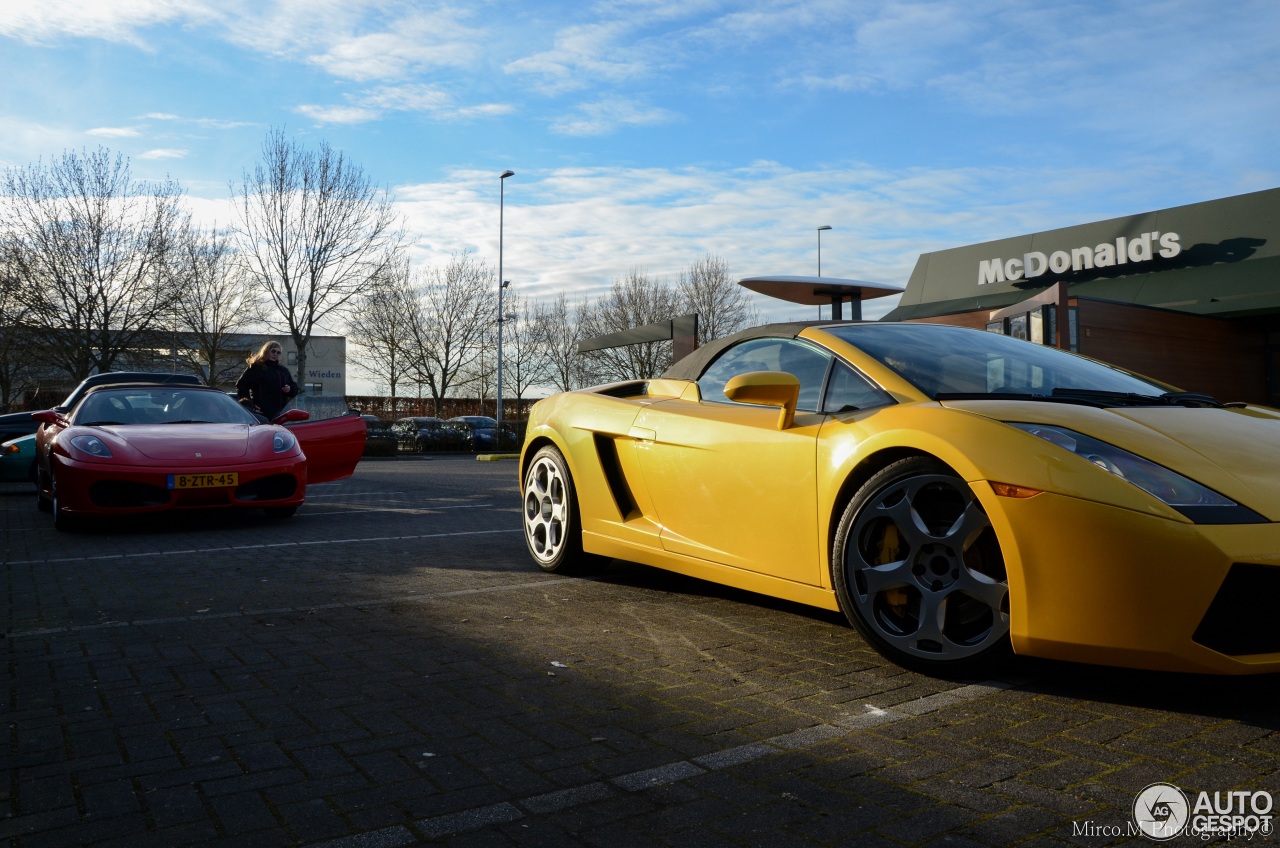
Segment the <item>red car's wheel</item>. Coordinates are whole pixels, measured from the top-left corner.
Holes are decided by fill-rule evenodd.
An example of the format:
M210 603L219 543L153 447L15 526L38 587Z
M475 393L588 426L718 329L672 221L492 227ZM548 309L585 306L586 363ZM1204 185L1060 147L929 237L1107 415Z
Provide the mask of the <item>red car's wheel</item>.
M1000 546L987 516L968 485L947 466L929 457L914 457L894 463L872 476L851 500L842 517L833 549L833 579L842 612L877 650L900 665L932 673L955 675L981 673L1009 654L1008 582Z
M525 538L530 553L541 568L548 573L573 573L600 562L603 558L583 552L580 519L573 482L561 452L551 446L545 446L536 453L525 474L523 487L524 503L523 509Z
M39 511L44 512L50 512L52 509L52 501L44 495L41 476L37 467L36 472L36 506Z
M68 531L74 528L76 520L62 508L59 497L58 477L56 473L51 475L50 481L51 495L51 510L53 514L54 528L59 531Z

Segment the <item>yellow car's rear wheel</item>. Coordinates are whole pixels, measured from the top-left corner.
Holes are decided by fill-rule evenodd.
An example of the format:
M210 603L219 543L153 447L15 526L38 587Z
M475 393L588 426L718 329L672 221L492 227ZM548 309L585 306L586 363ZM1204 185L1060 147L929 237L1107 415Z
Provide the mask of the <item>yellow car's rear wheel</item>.
M581 523L573 481L564 458L558 449L549 445L542 448L535 454L524 475L523 488L523 515L524 533L528 549L540 568L549 573L575 573L601 561L600 557L584 553L582 546Z
M1009 621L1007 576L1000 547L989 519L968 485L945 464L924 456L897 461L873 475L856 493L842 515L833 550L833 580L843 613L878 651L901 665L933 673L960 674L981 673L1009 654Z

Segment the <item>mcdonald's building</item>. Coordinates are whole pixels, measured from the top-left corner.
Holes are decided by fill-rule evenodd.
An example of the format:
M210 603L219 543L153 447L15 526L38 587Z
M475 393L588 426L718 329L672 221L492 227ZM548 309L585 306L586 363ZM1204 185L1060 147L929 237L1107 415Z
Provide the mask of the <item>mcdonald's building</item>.
M899 303L884 320L924 321L975 327L1061 347L1148 375L1186 390L1210 393L1224 402L1244 401L1280 407L1280 192L1279 188L925 254L919 259Z

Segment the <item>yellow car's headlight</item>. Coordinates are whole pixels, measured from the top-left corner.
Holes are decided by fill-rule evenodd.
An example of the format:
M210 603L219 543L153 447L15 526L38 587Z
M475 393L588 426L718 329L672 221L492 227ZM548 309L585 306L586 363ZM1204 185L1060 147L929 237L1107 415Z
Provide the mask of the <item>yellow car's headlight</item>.
M1225 524L1266 523L1264 517L1191 479L1135 454L1102 441L1066 428L1048 425L1008 422L1012 426L1043 439L1104 469L1149 493L1195 522L1203 524Z

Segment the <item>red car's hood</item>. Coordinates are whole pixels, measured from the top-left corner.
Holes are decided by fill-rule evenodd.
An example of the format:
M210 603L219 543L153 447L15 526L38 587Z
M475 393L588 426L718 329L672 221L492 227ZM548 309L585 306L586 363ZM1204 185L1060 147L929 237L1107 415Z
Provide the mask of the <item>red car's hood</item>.
M117 427L103 427L149 458L161 460L218 459L236 459L244 457L248 452L250 424L163 424L159 425L133 425Z

